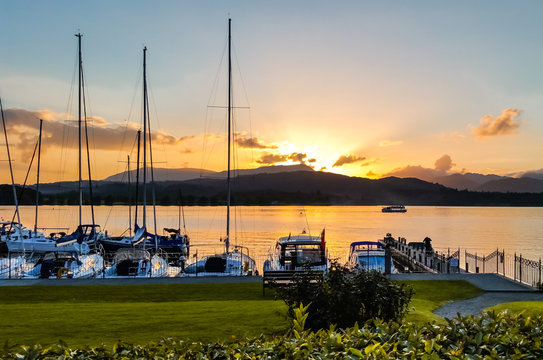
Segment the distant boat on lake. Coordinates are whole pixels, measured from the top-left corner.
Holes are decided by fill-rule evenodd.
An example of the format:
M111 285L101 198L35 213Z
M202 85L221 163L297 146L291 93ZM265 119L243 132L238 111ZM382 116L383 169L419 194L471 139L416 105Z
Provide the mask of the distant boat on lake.
M392 206L387 206L382 208L382 212L385 213L403 213L407 212L405 206L401 205L394 205Z

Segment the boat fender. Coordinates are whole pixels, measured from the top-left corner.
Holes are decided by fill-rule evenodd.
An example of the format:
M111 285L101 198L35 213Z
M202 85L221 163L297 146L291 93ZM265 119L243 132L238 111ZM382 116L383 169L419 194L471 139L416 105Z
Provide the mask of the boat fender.
M69 270L67 267L61 267L63 268L59 268L57 275L57 278L60 279L61 279L63 274L65 273L68 274Z

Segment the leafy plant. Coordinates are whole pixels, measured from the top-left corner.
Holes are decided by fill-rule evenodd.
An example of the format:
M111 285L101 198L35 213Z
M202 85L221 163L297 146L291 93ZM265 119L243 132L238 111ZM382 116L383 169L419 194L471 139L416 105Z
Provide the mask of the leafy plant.
M406 314L413 291L405 285L392 282L384 275L376 271L352 270L335 262L326 274L321 278L308 277L303 274L296 275L292 283L284 287L277 287L277 295L287 304L289 315L294 319L296 310L303 304L310 304L309 310L310 314L307 321L308 326L314 330L328 328L332 323L341 328L353 326L356 322L363 323L370 319L379 318L388 321L394 320L399 321Z
M531 317L520 314L488 312L480 316L459 317L441 325L434 323L421 326L411 323L388 322L377 319L369 320L360 327L356 324L352 327L341 330L333 326L316 331L307 331L304 326L308 305L296 308L296 318L293 322L293 330L285 336L262 337L225 342L206 343L167 339L145 345L134 345L120 342L111 347L102 346L91 348L69 348L64 342L45 348L39 345L29 346L5 346L0 352L0 359L173 359L257 359L268 360L343 359L347 360L366 359L496 359L500 358L513 359L543 359L543 317L539 315Z

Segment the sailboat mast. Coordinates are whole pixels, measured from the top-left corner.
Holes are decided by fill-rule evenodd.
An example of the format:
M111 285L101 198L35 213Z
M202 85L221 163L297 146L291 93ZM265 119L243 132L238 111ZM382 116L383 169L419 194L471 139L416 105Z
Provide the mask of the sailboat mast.
M39 195L40 173L41 152L42 134L42 125L43 121L41 118L40 120L39 136L38 143L38 158L37 169L36 190L36 197L35 218L34 231L36 235L37 233L38 214L39 200Z
M143 136L143 206L142 213L143 219L142 224L143 228L146 228L146 182L147 152L146 148L147 140L147 91L146 68L146 52L148 48L144 47L143 52L143 121L144 125ZM145 240L144 242L144 249L145 247Z
M18 205L18 200L16 192L16 186L15 188L14 178L11 159L8 141L7 135L7 131L6 126L4 114L1 98L0 99L0 110L2 118L3 127L6 146L8 158L12 187L14 199L16 213L19 226L20 226L21 222L20 221L20 217ZM22 242L22 238L21 236L21 240Z
M141 130L137 130L137 154L136 175L136 188L135 211L134 228L136 231L136 228L138 220L138 212L139 190L139 173L140 155L140 151L141 145L140 147L141 139Z
M81 113L82 91L82 64L81 43L82 33L74 34L78 39L78 181L79 203L79 224L82 224L82 204L83 200L82 189L82 155L81 151L82 143L82 118Z
M226 241L226 252L228 252L228 247L230 239L229 237L230 229L230 218L231 184L231 177L230 173L231 161L231 118L232 106L231 101L232 97L231 90L232 75L231 58L231 19L229 19L228 24L228 158L227 181L227 218Z
M129 215L128 219L129 223L129 236L132 236L132 228L131 223L132 225L131 212L131 193L130 168L130 156L128 153L127 158L127 168L128 186L128 190L129 188L128 195L128 205Z

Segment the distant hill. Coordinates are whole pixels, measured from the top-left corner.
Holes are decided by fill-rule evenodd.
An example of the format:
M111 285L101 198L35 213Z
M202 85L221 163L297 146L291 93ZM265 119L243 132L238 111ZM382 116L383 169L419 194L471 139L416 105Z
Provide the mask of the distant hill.
M181 181L200 178L227 178L227 171L216 172L210 170L191 168L168 169L164 168L156 168L153 171L155 181ZM232 170L232 176L254 175L255 174L291 172L296 171L315 171L310 167L303 164L297 165L281 165L260 167L253 169L240 169ZM106 177L103 181L114 182L128 182L127 171ZM131 182L135 182L137 172L135 169L130 171L130 176ZM140 169L140 182L143 174L143 169ZM148 168L148 177L150 172Z
M475 191L482 185L488 182L500 180L505 179L510 179L509 177L494 175L490 174L486 175L474 173L465 173L463 174L457 173L451 175L438 177L433 178L432 181L454 189L463 190L470 190Z
M477 191L504 192L521 193L543 193L543 179L535 179L527 177L522 177L520 178L507 178L496 180L490 181L483 184L476 188Z

